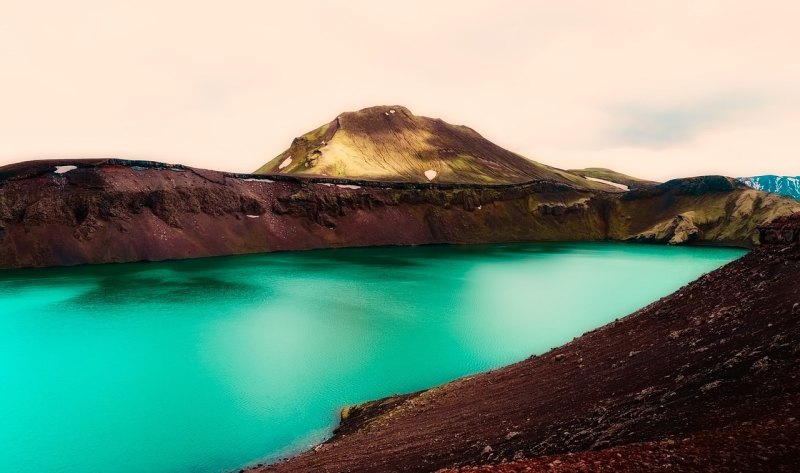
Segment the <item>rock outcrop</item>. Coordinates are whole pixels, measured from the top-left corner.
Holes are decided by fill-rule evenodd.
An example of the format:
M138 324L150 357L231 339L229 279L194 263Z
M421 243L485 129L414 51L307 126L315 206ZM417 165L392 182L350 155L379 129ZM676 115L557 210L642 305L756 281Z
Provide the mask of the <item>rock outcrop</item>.
M800 243L800 214L794 214L777 218L759 227L760 237L761 242L765 244L777 244L781 245L796 244Z

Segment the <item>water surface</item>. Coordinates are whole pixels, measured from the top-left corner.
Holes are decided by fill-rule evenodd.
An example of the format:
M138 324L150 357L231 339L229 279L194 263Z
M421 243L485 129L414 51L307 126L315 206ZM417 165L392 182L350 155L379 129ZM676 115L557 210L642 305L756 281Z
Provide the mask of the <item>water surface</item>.
M742 250L593 243L354 249L259 255L185 261L0 272L0 470L12 472L97 473L174 473L231 471L254 461L272 460L322 441L334 426L341 406L397 393L415 391L471 373L498 367L559 345L580 334L640 308L701 275L743 254Z

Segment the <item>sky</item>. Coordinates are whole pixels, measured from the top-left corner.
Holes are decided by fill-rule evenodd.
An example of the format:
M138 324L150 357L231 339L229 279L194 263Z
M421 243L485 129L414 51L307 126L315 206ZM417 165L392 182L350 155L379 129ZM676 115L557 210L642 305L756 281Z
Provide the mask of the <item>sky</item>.
M751 175L800 173L800 2L763 0L509 1L320 1L229 0L222 2L139 0L135 2L0 0L0 165L30 159L110 156L153 160L248 173L286 149L294 138L331 120L340 113L375 105L404 105L415 113L469 126L497 144L535 160L561 168L606 167L641 177L659 180L701 174Z

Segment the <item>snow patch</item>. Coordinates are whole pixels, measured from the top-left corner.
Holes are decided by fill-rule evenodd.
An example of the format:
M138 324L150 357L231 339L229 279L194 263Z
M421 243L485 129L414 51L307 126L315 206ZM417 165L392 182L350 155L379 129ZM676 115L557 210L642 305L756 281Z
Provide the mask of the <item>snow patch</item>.
M737 179L741 182L754 189L783 195L792 197L796 199L800 200L800 176L785 176L765 175L763 176L745 177Z
M355 185L351 185L337 184L337 187L341 188L350 189L360 189L361 187L362 186Z
M428 170L424 172L425 177L430 181L431 181L436 177L438 173L434 170Z
M63 174L70 171L77 169L77 166L71 165L66 165L64 166L56 166L54 172L57 174Z
M586 179L595 182L597 182L609 185L623 190L628 191L630 190L628 186L610 181L602 179L590 177L588 176L584 176Z
M396 113L397 112L393 109L392 109L388 112L392 114Z
M289 156L280 164L278 168L280 169L284 169L285 168L291 164L292 160L291 156Z
M241 179L242 181L251 182L257 182L272 183L275 181L267 179L249 178L244 178L246 179Z
M260 216L258 215L253 215L247 214L246 216L249 218L260 218Z

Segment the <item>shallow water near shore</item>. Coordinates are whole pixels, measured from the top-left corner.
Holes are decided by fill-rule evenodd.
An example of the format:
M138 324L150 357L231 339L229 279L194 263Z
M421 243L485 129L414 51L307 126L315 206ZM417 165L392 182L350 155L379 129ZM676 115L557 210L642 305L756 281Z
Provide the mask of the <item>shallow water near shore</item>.
M745 253L741 249L668 247L609 243L549 243L475 246L438 246L332 250L243 256L184 261L27 270L0 271L0 470L17 472L92 473L173 473L238 471L242 466L295 453L325 439L337 422L339 409L345 405L433 386L461 376L502 366L547 350L646 305Z

